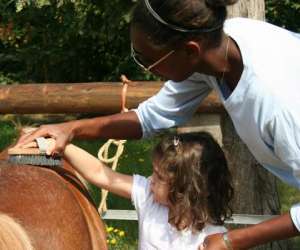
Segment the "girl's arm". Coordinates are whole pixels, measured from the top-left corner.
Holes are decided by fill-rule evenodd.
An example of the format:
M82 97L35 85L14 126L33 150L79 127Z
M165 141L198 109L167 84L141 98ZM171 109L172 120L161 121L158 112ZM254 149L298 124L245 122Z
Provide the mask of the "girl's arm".
M122 174L114 171L98 160L98 159L82 149L72 144L68 144L65 149L64 154L64 158L71 164L73 168L77 171L89 182L99 187L107 190L120 196L130 199L133 181L133 177L129 175Z

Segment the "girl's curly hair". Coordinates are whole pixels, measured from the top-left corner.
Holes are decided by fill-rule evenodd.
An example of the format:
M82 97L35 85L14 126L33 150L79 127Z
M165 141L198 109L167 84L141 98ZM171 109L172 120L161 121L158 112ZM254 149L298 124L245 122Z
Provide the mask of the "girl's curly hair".
M179 230L189 227L194 231L201 231L206 223L218 225L223 225L226 218L232 217L232 210L229 204L233 196L233 189L231 179L231 175L229 171L224 153L219 145L209 133L203 132L197 133L183 134L173 137L164 138L154 149L153 153L153 157L160 175L167 181L170 187L168 197L172 210L171 216L168 221Z

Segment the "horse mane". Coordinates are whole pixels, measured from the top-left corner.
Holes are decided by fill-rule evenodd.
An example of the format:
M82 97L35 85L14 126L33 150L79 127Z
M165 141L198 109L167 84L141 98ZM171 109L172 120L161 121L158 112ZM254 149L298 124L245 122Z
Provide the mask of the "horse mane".
M0 249L3 250L34 250L34 248L28 235L25 230L20 223L19 223L14 219L6 214L0 213Z

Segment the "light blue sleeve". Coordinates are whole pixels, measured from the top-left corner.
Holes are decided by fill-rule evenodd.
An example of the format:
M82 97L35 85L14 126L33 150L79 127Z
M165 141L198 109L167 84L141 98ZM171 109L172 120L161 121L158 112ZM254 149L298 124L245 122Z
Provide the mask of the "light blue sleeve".
M299 190L300 188L299 184L300 182L300 115L297 109L290 108L284 110L277 114L273 122L273 129L274 151L277 157L290 168L286 170L292 173L294 180L290 181L297 184ZM296 204L291 208L290 212L292 220L299 232L300 230L300 204Z
M291 218L295 226L300 233L300 203L299 203L295 205L290 209L290 212Z
M135 111L137 114L143 130L143 137L148 137L155 133L160 131L160 130L176 126L184 123L194 114L202 100L208 95L212 88L210 77L198 74L194 74L192 77L182 82L167 81L161 90L156 95L141 103Z

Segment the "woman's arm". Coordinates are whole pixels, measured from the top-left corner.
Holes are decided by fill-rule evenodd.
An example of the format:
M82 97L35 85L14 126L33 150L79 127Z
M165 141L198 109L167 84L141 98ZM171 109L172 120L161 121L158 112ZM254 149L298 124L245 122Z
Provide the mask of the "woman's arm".
M228 238L233 250L238 250L247 249L267 243L273 241L285 239L296 236L300 234L294 225L289 212L273 219L245 228L232 230L228 232ZM227 248L221 234L216 234L206 237L204 242L204 246L198 249L205 250L227 250Z
M96 158L92 155L80 148L72 144L68 144L65 149L64 154L64 158L71 164L73 168L77 171L89 182L99 187L107 190L120 196L130 199L133 181L133 177L129 175L122 174L114 171L101 162Z
M128 139L128 138L137 139L142 137L142 127L135 111L130 111L128 112L94 118L78 120L56 124L43 125L33 132L27 133L20 137L18 141L17 146L21 147L33 141L39 137L50 137L56 139L55 147L51 149L51 154L61 154L64 150L67 144L70 143L73 138L105 138Z
M299 233L292 221L290 214L286 213L286 214L282 215L270 220L261 223L247 228L238 230L230 232L228 236L232 243L233 249L246 249L273 241L285 239L299 235Z
M100 138L131 139L138 139L143 136L148 137L154 133L166 128L181 124L191 117L196 110L203 99L208 95L212 88L208 85L209 77L200 76L193 76L183 82L179 83L168 81L162 89L154 96L145 101L139 105L138 109L123 113L105 116L89 119L85 119L57 124L43 125L39 127L36 131L21 136L17 143L18 147L34 141L38 137L50 137L56 140L55 148L52 149L51 154L58 154L62 153L66 145L74 138Z

